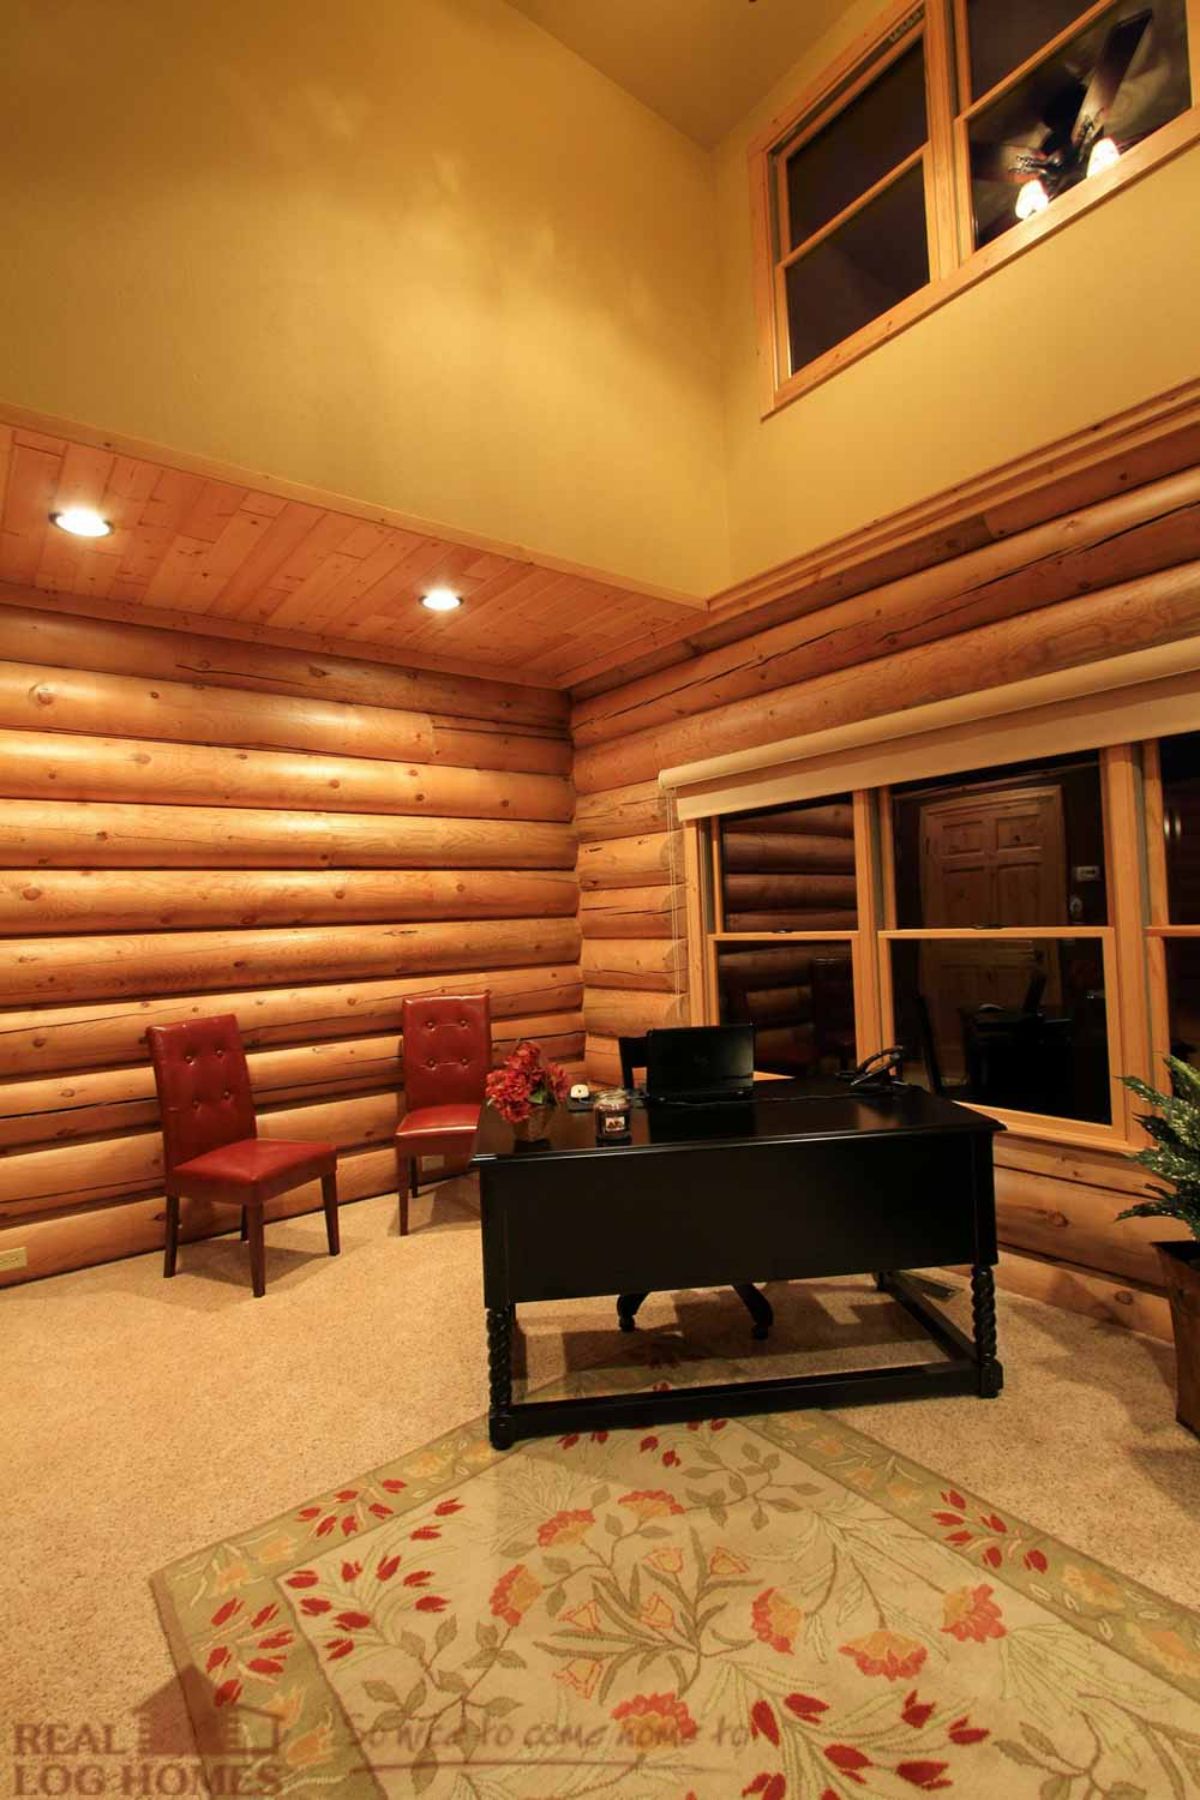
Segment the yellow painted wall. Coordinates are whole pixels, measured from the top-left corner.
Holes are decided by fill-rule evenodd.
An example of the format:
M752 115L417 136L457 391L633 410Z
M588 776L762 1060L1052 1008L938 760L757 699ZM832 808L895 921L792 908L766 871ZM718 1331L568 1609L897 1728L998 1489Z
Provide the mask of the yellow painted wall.
M7 0L0 60L0 162L6 199L0 279L0 399L326 488L655 584L705 593L726 578L711 158L500 0Z
M724 295L726 444L733 580L749 576L1197 376L1200 367L1200 148L1157 170L765 422L759 413L746 146L881 11L881 0L848 7L839 25L718 148L718 200Z

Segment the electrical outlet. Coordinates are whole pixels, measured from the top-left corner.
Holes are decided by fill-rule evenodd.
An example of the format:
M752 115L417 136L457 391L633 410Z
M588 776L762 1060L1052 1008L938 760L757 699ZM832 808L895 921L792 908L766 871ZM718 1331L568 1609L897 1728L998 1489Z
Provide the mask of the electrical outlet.
M27 1250L24 1246L6 1250L0 1250L0 1273L25 1268L27 1264Z

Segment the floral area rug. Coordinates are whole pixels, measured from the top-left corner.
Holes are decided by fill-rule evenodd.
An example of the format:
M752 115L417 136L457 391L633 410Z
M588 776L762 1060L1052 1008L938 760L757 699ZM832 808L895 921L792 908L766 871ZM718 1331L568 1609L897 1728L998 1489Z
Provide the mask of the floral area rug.
M759 1795L762 1800L899 1800L934 1792L999 1800L1178 1800L1200 1793L1200 1619L824 1413L812 1412L524 1442L504 1455L491 1451L482 1420L167 1568L153 1582L214 1794L430 1796L430 1800L689 1800ZM645 1370L606 1371L603 1387L645 1385Z

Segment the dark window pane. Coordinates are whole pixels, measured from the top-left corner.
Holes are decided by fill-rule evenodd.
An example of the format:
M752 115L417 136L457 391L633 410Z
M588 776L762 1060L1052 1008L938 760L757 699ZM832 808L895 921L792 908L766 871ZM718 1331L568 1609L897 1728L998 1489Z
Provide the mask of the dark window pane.
M1067 27L1087 8L1078 0L967 0L966 10L973 98L984 94Z
M923 144L927 137L923 48L920 40L787 161L787 180L790 233L787 249L794 249L860 197Z
M893 806L898 924L903 928L973 928L1092 925L1107 923L1102 802L1098 759L1094 755L969 773L895 789Z
M854 929L857 925L853 815L848 796L814 803L759 810L725 817L720 825L725 930L741 932Z
M1043 1115L1106 1123L1111 1122L1103 959L1099 940L983 939L892 942L896 1029L907 1054L905 1076L957 1100Z
M1200 939L1166 940L1167 983L1168 987L1170 1048L1173 1055L1200 1068Z
M718 981L721 1023L752 1023L755 1027L755 1066L761 1072L792 1075L851 1067L855 1060L854 1002L850 945L819 941L807 943L718 946Z
M1200 732L1162 740L1160 745L1170 921L1177 924L1200 924Z
M786 270L786 280L791 368L795 372L929 282L923 170L918 164Z
M1122 153L1187 109L1191 102L1187 41L1186 0L1156 0L1150 7L1125 0L1048 59L970 122L972 189L977 244L988 243L1017 223L1017 201L1024 185L1037 176L1051 200L1087 179L1092 146L1103 135ZM1101 109L1092 77L1102 78L1107 67L1111 90ZM1033 160L1016 164L1018 152Z

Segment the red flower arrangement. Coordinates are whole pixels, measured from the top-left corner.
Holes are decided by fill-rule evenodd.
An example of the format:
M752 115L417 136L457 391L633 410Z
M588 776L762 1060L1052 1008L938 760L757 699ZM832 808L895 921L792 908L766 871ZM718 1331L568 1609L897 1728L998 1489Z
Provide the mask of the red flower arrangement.
M569 1089L568 1075L562 1066L543 1057L540 1047L532 1041L521 1040L499 1068L489 1073L486 1083L487 1101L505 1121L513 1125L524 1123L536 1109L553 1106L565 1100Z

